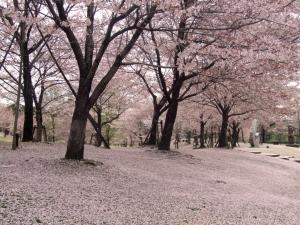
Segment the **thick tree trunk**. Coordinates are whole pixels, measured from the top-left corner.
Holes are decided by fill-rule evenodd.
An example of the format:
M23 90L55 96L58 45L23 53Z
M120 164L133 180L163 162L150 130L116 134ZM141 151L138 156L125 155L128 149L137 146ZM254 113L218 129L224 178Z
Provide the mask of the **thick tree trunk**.
M178 105L178 100L182 83L183 82L177 81L178 83L173 86L172 97L171 101L169 103L169 107L167 111L161 139L159 143L158 148L160 150L170 150L170 148L172 136L174 126L177 115Z
M67 147L67 151L65 157L66 159L70 159L79 160L83 159L84 155L85 134L87 121L89 113L89 108L87 107L90 89L90 85L80 85L77 96L74 109L71 125L68 142Z
M67 150L65 157L66 159L70 159L79 160L83 159L84 155L85 134L86 128L87 118L88 112L80 110L80 109L75 110L72 119L71 127L68 141Z
M22 141L24 142L33 141L33 112L34 114L33 105L33 91L31 77L31 72L29 59L29 55L27 47L27 42L20 47L22 48L21 55L23 63L23 78L24 82L23 95L25 104L24 115L23 137Z
M158 149L163 150L170 150L170 146L172 137L173 130L177 114L178 104L178 102L176 101L172 103L169 108L166 115L164 127L159 145L158 144Z
M35 141L38 142L42 142L43 132L43 123L42 110L40 106L36 106L36 122L37 126L36 133L36 137Z
M202 120L200 123L200 148L205 148L205 124Z
M227 137L227 132L229 116L228 115L226 112L223 112L222 119L222 123L220 132L218 142L218 147L223 148L228 146Z

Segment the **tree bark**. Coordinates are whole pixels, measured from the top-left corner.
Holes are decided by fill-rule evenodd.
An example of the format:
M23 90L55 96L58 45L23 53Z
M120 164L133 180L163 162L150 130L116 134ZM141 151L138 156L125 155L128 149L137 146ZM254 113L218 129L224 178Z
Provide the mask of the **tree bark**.
M200 124L200 148L205 148L205 125L204 121L201 121Z
M67 150L65 157L67 159L72 159L79 160L83 159L84 149L85 134L87 118L87 113L77 111L76 113L75 111L72 120L70 132L68 141Z
M150 135L148 141L147 140L146 145L156 145L157 143L157 133L159 120L160 114L159 109L156 107L155 106L152 118L152 121L150 131Z
M21 94L21 87L22 71L23 65L22 60L21 58L20 65L19 73L18 84L18 89L16 102L15 106L16 105L15 117L14 120L13 133L12 150L15 150L18 146L19 140L19 134L17 132L18 125L19 113L20 98ZM5 138L7 133L4 129L4 136Z
M108 143L107 143L100 130L99 129L98 123L95 121L93 117L92 117L89 113L88 118L93 127L96 132L96 134L95 134L97 142L103 142L105 148L111 149L110 148L110 147Z
M166 115L164 127L159 145L158 144L158 149L163 150L170 150L170 147L173 130L177 114L178 104L177 100L176 102L175 100L170 106L168 110Z
M211 125L209 136L209 147L212 148L214 147L214 135L213 128Z
M96 131L96 136L97 142L101 142L102 143L103 142L105 148L110 149L110 146L108 141L106 141L102 134L103 133L101 133L98 131ZM99 145L98 147L100 147Z
M228 146L227 135L228 122L229 118L228 114L225 110L222 115L222 123L220 132L219 136L218 145L219 148L223 148Z
M237 147L237 145L239 137L239 123L238 123L234 121L233 120L232 127L232 131L231 146L232 148Z
M173 130L177 114L178 106L178 100L182 83L182 81L178 80L173 86L172 97L169 103L169 107L167 111L163 130L162 132L162 136L158 146L159 151L160 150L170 150L171 141L172 137Z
M83 159L84 149L85 134L87 118L87 113L77 111L76 113L75 111L72 120L70 132L68 141L67 150L65 157L67 159L72 159L79 160Z
M24 111L24 120L23 133L23 137L22 141L25 142L33 141L33 111L34 113L33 106L33 91L31 77L31 72L30 65L28 48L27 43L22 43L20 47L22 48L21 53L22 60L23 62L23 78L24 82L23 95L25 104Z
M97 128L99 129L96 129L96 133L97 145L95 146L100 147L102 143L102 139L100 134L102 134L102 120L101 115L102 111L100 107L99 110L97 108L97 124L98 122L97 126L98 124Z
M85 134L87 121L89 113L89 110L87 106L88 102L89 94L91 86L89 83L87 86L85 82L85 85L80 85L76 99L75 106L72 119L70 131L67 147L67 151L65 157L66 159L70 159L79 160L83 159L84 155Z
M42 110L40 106L38 105L36 105L36 125L37 123L36 136L35 141L38 142L42 142L43 132L43 123Z

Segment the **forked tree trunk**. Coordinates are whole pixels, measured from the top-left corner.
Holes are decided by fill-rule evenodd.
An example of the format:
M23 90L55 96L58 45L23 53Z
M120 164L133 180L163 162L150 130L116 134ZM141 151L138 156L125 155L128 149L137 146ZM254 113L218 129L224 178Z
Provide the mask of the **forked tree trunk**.
M218 147L223 148L228 146L227 138L227 134L228 122L229 118L228 113L224 112L223 111L222 119L222 123L220 132L219 137L218 143Z
M101 129L99 129L99 126L95 119L89 114L88 113L88 118L93 127L96 132L95 137L96 135L96 139L98 143L103 142L104 146L104 147L109 149L110 147L106 140L105 139L102 134Z

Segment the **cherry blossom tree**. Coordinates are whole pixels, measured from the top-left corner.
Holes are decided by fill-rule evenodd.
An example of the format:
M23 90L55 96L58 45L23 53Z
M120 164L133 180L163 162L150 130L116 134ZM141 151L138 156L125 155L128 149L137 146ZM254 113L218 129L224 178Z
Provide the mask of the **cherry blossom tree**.
M86 3L72 3L68 4L64 0L56 1L45 0L48 9L55 23L65 34L75 57L77 62L80 77L77 93L73 88L72 92L76 93L76 100L66 155L66 159L82 159L84 152L85 129L89 111L94 105L99 97L118 70L123 60L132 48L146 26L149 24L155 13L156 9L156 5L152 3L140 4L136 4L125 1L113 1L105 3L103 2L90 1ZM97 70L103 59L106 56L110 58L111 62L102 78L91 93L92 84ZM86 17L84 14L78 15L82 12L81 8L86 8ZM75 29L74 24L78 25L80 22L84 25L76 28ZM98 27L96 31L94 27Z
M19 53L22 61L23 87L23 96L25 104L23 134L23 141L33 141L33 115L34 111L33 106L33 92L31 71L34 63L40 55L40 51L44 40L35 35L34 23L40 15L40 4L41 3L37 2L37 7L30 6L33 1L29 0L24 1L18 0L13 0L15 1L3 3L6 5L1 5L2 27L6 26L9 31L14 33L11 34L16 36L16 38L19 49Z
M133 57L125 64L130 65L136 65L136 71L144 82L148 76L150 80L156 77L160 91L161 100L156 100L158 95L148 88L152 85L145 85L154 100L153 124L157 124L157 120L159 108L164 108L163 104L167 105L163 134L159 145L160 149L170 149L170 142L180 100L184 94L189 95L191 90L193 94L201 93L209 83L213 83L224 75L218 70L226 70L226 66L240 68L239 73L231 74L231 78L245 76L254 67L262 67L262 71L266 69L266 65L262 65L267 61L274 61L267 63L270 72L276 62L280 63L280 67L287 67L286 55L290 54L289 60L296 55L295 43L292 39L282 37L284 31L294 35L288 24L283 22L291 13L284 10L289 7L285 3L254 2L249 5L243 1L232 1L225 4L189 1L173 1L170 5L169 9L152 21L147 33L140 41L139 47L134 56L144 55L144 57ZM150 71L148 75L144 71ZM289 51L283 52L284 48Z

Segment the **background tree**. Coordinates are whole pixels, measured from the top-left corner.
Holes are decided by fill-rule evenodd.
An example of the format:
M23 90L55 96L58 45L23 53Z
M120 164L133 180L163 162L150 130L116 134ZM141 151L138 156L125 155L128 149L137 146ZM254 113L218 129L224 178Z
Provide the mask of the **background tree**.
M43 42L43 39L39 38L35 33L34 21L36 21L38 17L41 21L40 14L41 5L38 1L35 8L30 4L34 1L28 0L24 1L14 0L12 3L8 2L4 5L1 6L2 13L2 26L8 26L12 30L19 25L20 28L16 35L17 45L18 43L20 57L22 58L23 90L23 97L25 105L24 116L23 136L22 141L33 141L33 116L34 112L33 105L33 91L32 78L31 71L35 62L37 61L40 56L41 51ZM49 36L45 36L46 39Z

